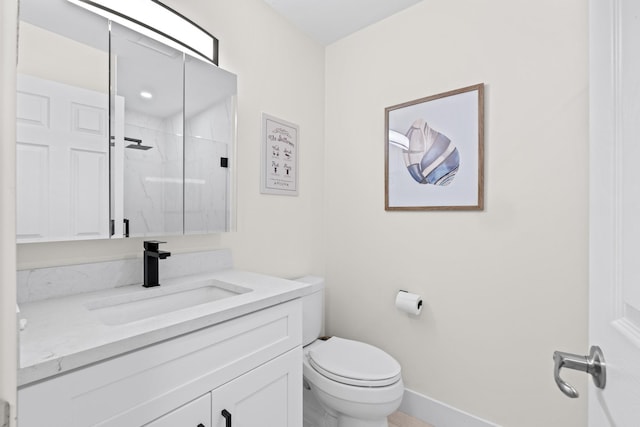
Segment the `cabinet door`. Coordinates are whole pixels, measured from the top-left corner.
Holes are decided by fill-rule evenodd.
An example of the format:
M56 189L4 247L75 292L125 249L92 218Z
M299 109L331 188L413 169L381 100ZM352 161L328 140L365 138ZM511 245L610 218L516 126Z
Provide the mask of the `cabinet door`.
M302 349L298 347L262 365L226 384L212 391L212 427L298 427L302 425Z
M146 425L148 427L211 427L211 394L208 393L182 406Z

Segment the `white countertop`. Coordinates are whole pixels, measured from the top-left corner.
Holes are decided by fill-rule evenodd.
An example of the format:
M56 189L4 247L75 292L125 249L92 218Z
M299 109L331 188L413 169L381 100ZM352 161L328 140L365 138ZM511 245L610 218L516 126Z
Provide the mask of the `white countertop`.
M236 270L223 270L216 272L163 281L159 288L146 289L139 285L125 286L97 292L90 292L23 304L20 308L20 317L28 320L25 329L20 332L20 367L18 371L18 385L21 386L81 367L202 328L216 324L311 293L310 285L285 279ZM251 289L250 292L122 324L106 325L98 315L87 307L105 298L134 299L142 293L159 289L168 290L187 281L192 282L211 279Z

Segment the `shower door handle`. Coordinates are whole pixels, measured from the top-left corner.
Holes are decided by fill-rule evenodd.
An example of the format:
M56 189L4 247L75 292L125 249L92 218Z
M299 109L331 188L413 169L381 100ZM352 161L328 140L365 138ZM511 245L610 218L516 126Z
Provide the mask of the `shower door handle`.
M571 398L576 398L580 396L575 388L560 378L560 369L565 368L582 371L592 375L593 381L596 387L604 389L606 384L606 368L602 351L598 346L592 346L588 356L582 356L563 352L555 351L553 355L554 363L554 378L557 385L564 394Z

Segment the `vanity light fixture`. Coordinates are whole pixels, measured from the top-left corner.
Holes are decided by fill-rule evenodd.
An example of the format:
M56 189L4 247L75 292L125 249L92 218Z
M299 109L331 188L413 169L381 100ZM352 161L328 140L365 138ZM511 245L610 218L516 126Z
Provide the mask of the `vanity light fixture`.
M157 0L67 0L70 2L113 21L130 28L148 37L166 44L180 51L218 65L218 40L202 28L181 14Z
M146 99L151 99L153 98L153 94L147 91L141 91L139 95L143 98Z

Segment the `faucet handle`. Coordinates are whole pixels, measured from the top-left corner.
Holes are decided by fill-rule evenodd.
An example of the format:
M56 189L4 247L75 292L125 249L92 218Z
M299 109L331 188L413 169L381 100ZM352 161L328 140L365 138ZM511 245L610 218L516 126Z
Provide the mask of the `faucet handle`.
M158 251L159 249L159 245L167 242L162 241L154 240L150 240L148 241L144 241L143 245L145 250L154 251Z

